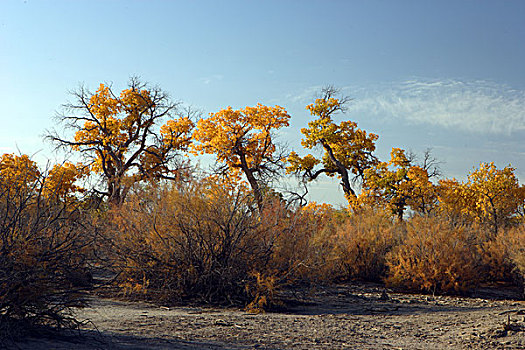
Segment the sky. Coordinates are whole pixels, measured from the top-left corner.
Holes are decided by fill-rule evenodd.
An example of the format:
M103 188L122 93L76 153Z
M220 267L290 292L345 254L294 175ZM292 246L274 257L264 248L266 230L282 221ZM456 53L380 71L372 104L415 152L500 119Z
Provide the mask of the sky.
M54 117L72 97L69 93L83 83L93 91L102 83L110 83L116 91L123 90L132 75L165 89L174 98L201 110L204 115L226 107L241 108L259 103L284 106L292 117L290 127L281 133L280 140L303 155L300 130L311 118L305 108L325 85L333 85L352 99L345 115L338 116L337 120L354 120L361 129L378 134L377 155L386 162L392 147L400 147L421 154L428 148L440 162L443 176L462 180L481 162L495 162L499 168L512 164L521 181L525 181L525 1L516 0L362 1L313 0L217 1L130 1L107 0L71 1L1 0L0 8L0 153L27 153L40 162L55 161L60 157L42 137L48 129L58 128ZM345 203L336 179L322 178L312 185L312 200L336 204Z

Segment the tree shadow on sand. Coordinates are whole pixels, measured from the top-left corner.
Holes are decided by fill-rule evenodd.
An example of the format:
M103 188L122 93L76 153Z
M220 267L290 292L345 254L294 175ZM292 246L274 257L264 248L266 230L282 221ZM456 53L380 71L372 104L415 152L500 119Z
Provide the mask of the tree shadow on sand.
M208 349L212 350L227 349L245 349L246 347L239 346L210 341L203 342L199 341L187 341L179 339L172 339L119 334L110 332L79 330L81 331L57 331L45 335L31 336L19 341L10 343L0 344L0 348L27 350L42 350L46 349L67 350L109 349L122 350L154 350L175 349L185 350Z

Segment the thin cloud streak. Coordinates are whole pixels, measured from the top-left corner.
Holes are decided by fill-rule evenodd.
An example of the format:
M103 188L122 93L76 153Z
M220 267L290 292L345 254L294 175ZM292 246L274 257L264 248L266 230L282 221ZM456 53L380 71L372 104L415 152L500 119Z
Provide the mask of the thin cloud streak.
M365 113L382 118L396 118L419 124L429 124L446 128L452 128L470 132L480 133L509 134L513 132L525 130L525 91L512 89L507 86L485 81L476 81L466 82L455 80L433 81L425 81L411 80L406 82L387 84L369 89L360 88L355 90L349 87L343 89L359 93L358 97L352 102L351 109L352 113Z
M287 94L284 99L285 102L296 104L303 104L310 103L313 101L313 97L317 95L321 90L323 86L321 85L314 85L316 86L311 86L301 90L300 92Z
M217 82L223 80L224 76L220 74L217 74L206 77L203 77L198 80L205 85L209 85L211 83Z

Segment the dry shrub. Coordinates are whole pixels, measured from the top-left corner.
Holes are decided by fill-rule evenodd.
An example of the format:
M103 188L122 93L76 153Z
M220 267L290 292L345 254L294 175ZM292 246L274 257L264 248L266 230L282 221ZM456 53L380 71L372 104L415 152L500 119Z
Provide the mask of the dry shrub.
M512 258L511 253L517 246L525 244L525 243L520 243L519 239L520 231L519 229L513 228L514 229L499 230L497 235L490 237L490 235L483 244L483 250L482 254L485 271L485 276L487 281L504 281L508 282L513 280L515 265Z
M243 191L204 180L182 185L165 185L143 189L130 194L127 203L113 211L107 231L114 238L113 247L117 266L121 267L120 286L123 294L134 297L150 298L167 303L174 303L190 300L209 303L246 305L250 311L259 311L282 305L278 293L285 286L322 283L330 281L339 274L340 267L333 254L333 240L337 227L346 215L326 205L311 204L305 208L290 208L281 198L268 196L262 210L257 209L251 196Z
M274 235L277 239L269 265L281 275L281 284L314 284L328 282L334 278L334 261L331 252L333 248L333 238L342 214L327 204L317 204L313 202L306 206L289 210L285 216L281 215L279 220L276 224L279 234ZM284 213L283 208L278 208L277 212ZM278 203L274 203L274 212Z
M83 301L81 291L90 286L91 281L87 266L85 251L89 243L86 234L87 230L82 211L73 201L62 202L56 198L43 197L42 192L46 179L39 174L33 181L1 181L7 178L0 178L0 338L14 337L38 326L71 327L77 324L70 312L70 307L81 305Z
M124 292L130 295L146 297L167 303L174 303L185 300L224 304L240 304L249 301L250 296L246 288L248 282L255 279L255 272L264 270L270 258L275 240L272 236L270 220L263 220L253 205L251 198L242 191L232 190L208 181L195 182L183 185L165 185L153 187L130 194L128 202L113 212L111 232L114 236L114 247L117 263L122 269L120 280Z
M394 223L389 214L379 210L368 209L353 214L344 221L337 229L335 240L333 253L338 260L341 266L341 277L345 279L358 279L379 282L385 277L386 268L386 255L394 247L399 244L402 239L403 231L403 227Z
M514 282L523 287L525 278L525 226L522 225L510 228L503 230L499 230L497 235L483 244L483 260L487 278L490 281L501 281Z
M515 250L512 254L512 258L515 265L516 281L521 287L522 298L525 298L525 249L522 244L520 248ZM521 242L523 243L523 239Z
M404 242L393 250L388 256L387 261L389 272L386 282L390 286L406 288L412 290L436 293L463 293L480 283L481 259L479 252L480 240L476 231L469 226L455 226L446 220L436 217L424 217L416 216L407 223L407 230Z
M277 294L279 286L278 285L278 277L274 275L272 276L266 276L258 272L252 274L253 279L250 280L245 286L247 294L251 296L252 300L245 308L249 313L260 313L280 303Z
M359 279L375 281L381 281L386 269L386 255L402 238L403 230L401 226L395 224L388 214L381 211L369 209L356 213L349 214L347 210L337 210L326 204L317 204L313 202L304 207L292 210L277 223L280 229L269 266L279 273L281 285L285 284L290 285L305 284L314 285L350 279Z

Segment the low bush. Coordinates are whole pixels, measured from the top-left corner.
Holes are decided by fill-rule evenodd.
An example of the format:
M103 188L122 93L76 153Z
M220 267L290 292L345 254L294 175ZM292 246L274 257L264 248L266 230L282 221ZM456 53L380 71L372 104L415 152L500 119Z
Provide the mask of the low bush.
M274 203L271 210L276 213L281 213L275 227L278 228L279 234L275 235L277 239L273 249L273 254L268 266L282 276L281 283L290 285L299 284L314 284L330 282L335 278L334 272L337 268L332 252L333 248L333 240L337 226L341 220L340 213L329 205L312 202L306 206L286 211L279 203ZM275 217L275 214L266 213L271 216Z
M403 237L403 229L402 225L396 224L388 214L379 210L368 209L362 212L351 214L337 229L334 245L334 249L333 253L338 260L341 267L341 277L344 279L357 279L377 282L381 282L385 275L387 269L386 260L386 256L393 248L399 244Z
M482 263L479 251L482 242L477 231L468 226L456 226L444 219L437 217L424 217L416 216L409 221L406 226L406 236L403 243L396 247L388 254L387 263L389 270L386 280L387 284L394 287L399 287L411 290L435 293L465 293L478 284L481 280L481 267Z
M483 281L501 276L523 276L522 234L519 228L489 242L490 234L473 225L461 225L444 217L432 216L415 216L405 222L398 222L385 212L373 208L353 213L313 203L301 208L291 208L277 195L266 201L260 210L247 190L221 185L205 179L187 183L151 185L131 192L126 203L106 213L106 237L112 242L108 251L114 260L113 266L120 272L118 282L121 294L133 298L144 298L170 304L188 301L227 305L244 305L251 311L266 309L279 304L280 291L284 286L313 285L351 279L374 281L386 281L387 285L407 290L437 293L466 293Z
M484 277L487 282L499 282L503 281L508 282L512 281L515 276L515 269L516 267L511 253L520 245L519 236L520 230L516 228L510 229L500 229L496 235L490 235L486 234L486 239L482 246L482 253L484 272Z
M515 265L515 269L516 275L515 280L517 284L521 287L521 292L522 296L525 300L525 249L521 243L521 247L512 253L512 259ZM523 243L523 239L521 242Z
M246 303L252 297L245 286L252 280L256 280L256 272L262 272L270 259L275 241L271 220L263 220L253 205L251 197L240 191L231 191L219 185L206 181L194 182L190 184L164 185L153 187L130 194L128 202L113 211L109 231L114 237L114 251L117 266L121 267L120 284L123 293L129 296L153 298L166 303L175 303L185 300L190 300L218 304L235 304Z
M485 274L487 280L493 282L498 282L503 281L508 282L512 282L524 288L525 274L525 226L522 225L499 230L497 235L485 242L483 246L483 258ZM525 288L523 291L525 298Z
M44 196L42 191L46 183L46 178L38 173L34 173L30 178L21 171L17 180L3 174L0 178L0 340L18 336L30 329L42 326L71 327L77 324L70 311L72 306L78 306L83 304L82 290L90 286L91 280L87 266L86 250L89 245L87 224L83 213L79 206L71 201L64 202L50 196Z

